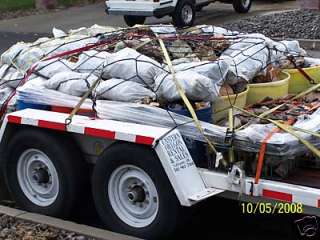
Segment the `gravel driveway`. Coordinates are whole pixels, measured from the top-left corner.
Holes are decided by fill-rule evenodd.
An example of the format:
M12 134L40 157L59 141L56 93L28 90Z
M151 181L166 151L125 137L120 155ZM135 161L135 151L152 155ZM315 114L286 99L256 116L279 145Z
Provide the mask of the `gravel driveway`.
M314 10L294 10L292 11L262 16L255 16L240 20L232 23L222 24L222 26L232 30L236 30L241 32L256 33L258 32L270 37L283 38L315 39L320 39L320 11Z

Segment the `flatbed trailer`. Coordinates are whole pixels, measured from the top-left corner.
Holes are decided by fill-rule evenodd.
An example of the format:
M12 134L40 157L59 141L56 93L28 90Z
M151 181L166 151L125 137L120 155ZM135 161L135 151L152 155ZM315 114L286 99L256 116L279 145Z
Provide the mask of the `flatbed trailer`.
M244 201L260 202L265 201L272 203L271 211L275 211L278 202L297 203L305 213L320 216L320 187L315 178L319 177L319 171L305 172L297 172L303 177L284 180L261 179L256 184L254 178L245 176L245 171L235 164L226 172L196 166L178 129L171 129L75 115L70 123L65 121L70 114L66 113L33 109L26 109L7 114L4 118L0 132L1 166L8 187L18 206L29 211L60 217L69 216L75 208L83 207L88 196L92 195L96 209L106 227L114 231L121 232L149 239L164 237L170 235L178 225L186 207L191 207L201 201L214 196L233 198L241 197ZM259 209L254 208L252 211L259 213Z

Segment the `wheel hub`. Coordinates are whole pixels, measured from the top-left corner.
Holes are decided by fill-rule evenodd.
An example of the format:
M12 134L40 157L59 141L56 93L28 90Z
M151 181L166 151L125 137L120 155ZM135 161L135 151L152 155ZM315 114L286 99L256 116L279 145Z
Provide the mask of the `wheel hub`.
M33 178L39 185L49 183L50 177L50 176L47 170L43 168L39 168L34 171Z
M130 165L123 165L114 170L109 179L108 186L108 195L110 203L114 211L122 221L131 226L136 228L145 227L152 223L157 214L159 206L159 199L156 187L149 175L140 168Z
M18 181L22 191L29 200L34 204L42 207L46 207L52 204L56 199L58 195L59 191L59 180L57 172L55 166L47 155L41 151L36 149L28 149L22 153L18 160L17 169L17 175Z
M146 194L143 188L144 187L138 186L134 186L128 193L128 197L129 201L131 201L133 203L138 203L136 202L140 203L145 201L146 199Z

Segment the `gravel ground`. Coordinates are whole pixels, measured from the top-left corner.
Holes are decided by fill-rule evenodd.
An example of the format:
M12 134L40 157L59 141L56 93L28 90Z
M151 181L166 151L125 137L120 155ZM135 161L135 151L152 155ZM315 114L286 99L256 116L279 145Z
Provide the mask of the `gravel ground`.
M43 224L40 224L23 221L9 216L4 215L0 215L0 239L3 240L95 240L95 239L69 232L62 230L56 229Z
M289 38L312 39L320 39L320 11L314 10L295 10L290 12L279 13L261 16L255 16L238 21L224 24L223 27L233 30L243 32L254 33L258 32L263 34L269 37L280 38Z

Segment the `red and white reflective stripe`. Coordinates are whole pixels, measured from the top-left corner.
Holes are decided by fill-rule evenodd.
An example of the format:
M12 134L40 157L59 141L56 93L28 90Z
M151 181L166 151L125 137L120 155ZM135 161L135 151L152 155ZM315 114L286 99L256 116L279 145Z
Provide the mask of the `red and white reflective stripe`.
M36 126L42 128L50 129L60 131L64 131L84 134L85 135L103 138L114 140L119 140L137 143L138 144L153 145L155 141L154 137L139 135L135 135L128 133L113 131L109 130L83 126L68 126L64 123L45 120L28 118L24 118L19 116L11 115L7 116L8 123L17 124L29 125Z
M279 200L279 201L300 203L304 205L320 208L320 196L317 196L313 194L305 194L301 196L300 194L300 196L295 193L289 193L283 192L267 189L263 189L262 192L262 197L269 198L267 199Z
M262 192L262 196L268 198L276 200L284 201L288 202L292 202L293 200L293 196L292 194L276 191L265 189L263 189Z

